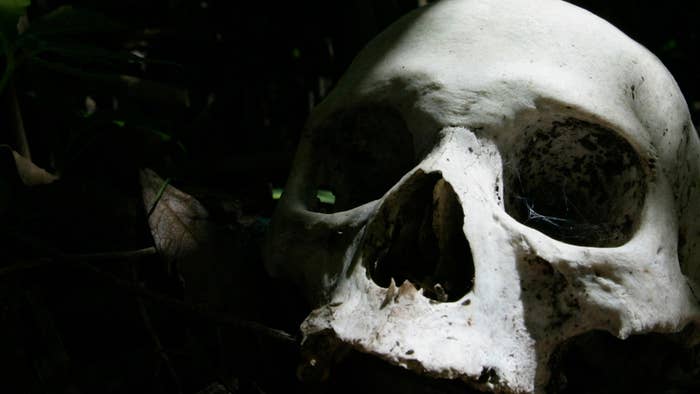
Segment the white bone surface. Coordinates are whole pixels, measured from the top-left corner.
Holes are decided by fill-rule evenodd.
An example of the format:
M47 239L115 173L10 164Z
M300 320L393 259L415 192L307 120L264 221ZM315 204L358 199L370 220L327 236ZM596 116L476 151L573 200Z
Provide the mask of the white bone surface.
M605 21L580 8L559 0L443 0L405 16L375 39L359 55L330 95L314 110L303 133L293 170L273 221L268 243L267 270L296 281L316 308L301 326L305 337L328 333L343 344L424 374L463 380L475 387L499 393L540 393L549 380L549 356L563 341L593 330L605 330L620 338L647 333L674 333L700 318L696 294L700 271L698 244L700 238L699 143L683 97L672 76L655 56ZM536 229L510 215L504 204L511 179L505 167L527 165L530 139L570 120L576 120L560 130L571 135L579 126L614 134L638 160L628 177L638 179L641 196L619 198L607 214L637 216L627 235L603 245L587 240L573 244ZM462 231L470 247L474 272L473 285L460 299L442 303L429 298L408 282L379 286L368 272L367 231L383 212L398 211L409 181L424 174L438 174L451 186L464 214ZM339 115L359 109L388 108L400 115L411 137L416 160L404 175L374 199L339 212L323 214L310 206L308 196L316 191L316 171L324 165L318 137L334 128ZM602 145L598 151L617 156L619 145ZM369 136L394 130L365 130ZM597 136L591 140L604 144L608 140ZM562 147L565 152L580 152L574 148ZM551 154L548 160L567 160Z

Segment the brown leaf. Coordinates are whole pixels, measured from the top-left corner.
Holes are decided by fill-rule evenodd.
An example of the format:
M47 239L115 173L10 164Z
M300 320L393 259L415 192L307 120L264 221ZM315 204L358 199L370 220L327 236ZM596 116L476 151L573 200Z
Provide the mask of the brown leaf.
M8 212L9 209L14 208L21 197L19 196L27 187L48 184L59 178L49 173L36 165L13 150L7 145L0 145L0 214Z
M1 160L3 165L2 174L12 177L16 181L20 182L26 186L33 186L52 183L59 178L39 167L30 160L24 157L6 145L0 145L0 154L4 158Z
M33 186L51 183L58 179L58 177L37 166L33 162L17 153L16 151L12 151L19 177L24 185L29 186Z
M143 169L140 174L145 212L151 212L148 221L157 250L168 262L173 263L185 259L198 252L206 243L211 232L209 221L209 214L202 204L193 197L168 184L153 171L149 169ZM165 188L159 197L159 193L164 186Z
M257 245L239 222L219 212L216 202L209 198L205 201L213 208L208 212L202 203L192 196L169 185L152 170L144 169L140 174L145 212L152 211L148 220L155 247L168 263L175 267L184 281L187 301L207 304L217 310L256 320L268 293L260 292L268 279L258 259Z
M185 282L186 295L193 301L217 304L220 297L218 279L214 268L218 260L225 259L222 255L221 241L217 241L218 231L205 207L195 198L168 184L152 170L146 168L140 172L144 209L149 213L148 222L156 249L171 267L176 267Z

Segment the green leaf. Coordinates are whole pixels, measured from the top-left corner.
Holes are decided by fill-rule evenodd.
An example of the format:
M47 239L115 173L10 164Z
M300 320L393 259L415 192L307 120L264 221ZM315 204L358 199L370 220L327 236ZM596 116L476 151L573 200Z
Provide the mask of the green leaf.
M318 190L316 195L320 202L326 204L335 204L335 200L336 200L335 196L331 191L325 190Z
M0 0L0 33L4 35L9 40L13 40L17 35L17 26L19 19L25 12L26 8L30 5L31 1L29 0Z
M335 204L336 198L332 191L326 190L317 190L316 195L317 199L322 203L331 205ZM282 196L284 189L282 188L273 188L271 192L272 198L274 200L279 200Z

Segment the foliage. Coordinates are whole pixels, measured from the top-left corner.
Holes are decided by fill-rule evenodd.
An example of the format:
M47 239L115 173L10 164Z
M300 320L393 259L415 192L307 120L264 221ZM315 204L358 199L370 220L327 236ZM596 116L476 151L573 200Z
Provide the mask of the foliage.
M26 9L30 4L32 0L0 0L0 33L4 39L9 41L15 37L17 33L17 25L20 17L24 14Z

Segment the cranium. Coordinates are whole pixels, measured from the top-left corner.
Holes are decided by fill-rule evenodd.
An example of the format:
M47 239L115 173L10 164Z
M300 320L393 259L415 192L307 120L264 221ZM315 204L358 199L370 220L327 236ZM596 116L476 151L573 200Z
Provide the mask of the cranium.
M362 51L328 97L314 109L303 132L294 166L270 231L267 269L297 282L315 308L302 325L306 348L320 364L327 349L314 349L314 342L338 343L430 376L464 380L476 388L505 393L542 393L550 377L549 361L556 348L568 339L599 329L621 338L644 333L676 333L698 321L699 240L700 200L698 193L700 146L684 100L672 76L655 56L602 19L560 0L444 0L409 14L380 35ZM317 189L328 188L336 194L336 205L325 208L316 203Z

